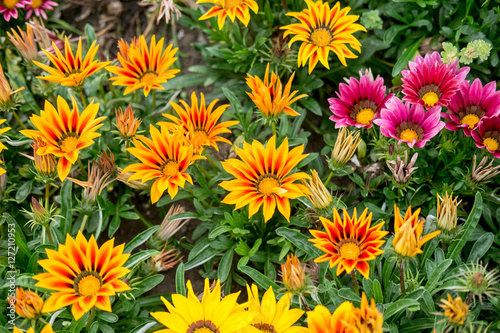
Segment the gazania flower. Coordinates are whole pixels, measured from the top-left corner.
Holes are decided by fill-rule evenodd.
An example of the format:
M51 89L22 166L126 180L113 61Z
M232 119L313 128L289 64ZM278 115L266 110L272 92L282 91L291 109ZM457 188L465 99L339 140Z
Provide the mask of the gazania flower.
M129 290L129 286L119 279L130 271L123 266L131 254L123 254L124 244L114 247L114 239L108 240L99 248L93 235L88 242L81 232L74 240L68 233L65 245L60 244L57 251L46 249L48 259L37 261L48 272L37 275L33 278L39 281L35 286L55 291L46 301L43 309L43 313L52 312L70 305L73 316L77 321L94 306L104 311L111 312L110 296L114 296L117 292Z
M48 324L44 326L40 333L54 333L54 332L50 324ZM24 333L19 328L15 327L14 326L13 333ZM34 329L31 327L25 332L28 333L35 333Z
M250 333L258 333L257 329L250 325L252 319L256 317L256 313L244 310L248 305L248 303L240 305L236 302L240 292L230 294L221 299L221 294L220 281L218 280L212 291L207 278L205 282L203 296L201 302L195 294L190 281L187 282L188 293L187 297L179 294L172 295L172 304L163 297L161 298L169 312L152 312L151 315L157 320L169 329L160 330L155 332L160 333L168 332L177 333L193 333L198 330L201 333L215 332L220 333L235 333L243 330L250 331Z
M308 286L308 280L306 273L306 264L300 262L298 258L293 254L288 255L285 263L281 265L281 272L283 283L288 291L295 293L300 293L305 290Z
M77 104L72 96L73 109L71 111L67 102L60 96L57 97L57 109L49 102L45 100L45 110L40 111L40 116L34 114L30 119L37 130L25 130L19 131L24 135L30 138L35 139L40 138L46 143L47 147L41 147L37 150L37 154L42 155L52 154L59 158L57 169L59 177L62 182L66 178L70 171L72 165L77 162L79 151L90 146L95 142L93 140L101 135L95 131L102 126L102 121L107 117L102 117L96 118L99 107L99 105L92 102L80 113Z
M41 177L43 179L51 178L54 174L56 170L57 162L54 155L50 154L40 155L37 153L40 148L44 148L48 145L39 137L35 138L31 146L33 149L33 157L35 168L37 172Z
M24 90L24 86L14 91L12 91L11 87L4 74L1 64L0 65L0 107L5 107L7 108L12 104L12 100L11 96L16 93L20 91Z
M14 29L10 29L12 30L12 36L8 31L7 34L10 40L28 63L38 58L38 51L34 36L33 31L30 25L27 25L25 33L18 25L19 35Z
M141 119L134 116L135 112L130 105L129 105L124 112L121 108L115 109L116 119L116 126L122 139L126 140L130 140L134 137L141 122Z
M307 324L309 333L346 333L352 331L346 331L353 319L353 315L354 307L351 302L345 301L331 314L329 310L325 306L317 305L313 311L307 311Z
M276 149L276 135L267 142L266 148L256 139L251 145L245 142L242 149L236 148L237 153L241 160L231 159L221 162L224 169L237 179L221 182L220 186L230 192L222 202L228 204L236 204L235 209L239 209L249 204L249 217L253 216L263 204L264 219L266 223L274 214L276 206L281 214L288 220L290 216L290 206L289 199L294 199L305 195L308 191L305 186L293 182L310 177L304 172L291 173L292 169L308 155L302 155L305 146L300 146L289 151L287 137L280 146Z
M438 235L441 231L436 231L428 234L422 237L422 234L424 229L425 219L421 221L419 218L420 208L418 209L412 214L411 205L407 210L404 219L400 214L400 209L395 204L394 209L395 218L394 223L395 236L392 243L396 253L404 257L413 257L418 254L423 252L421 248L425 243Z
M31 2L31 0L4 0L0 1L0 14L3 14L5 21L9 22L11 18L17 19L18 17L18 9L23 9L27 7Z
M487 166L486 164L488 161L488 157L484 156L478 165L476 165L476 155L473 156L473 163L471 171L467 178L468 183L474 188L499 174L500 174L500 165L493 166L493 158Z
M362 293L360 308L354 308L353 313L352 320L347 327L349 327L348 332L352 332L375 333L383 333L383 316L377 308L375 301L372 297L370 304L368 301L365 292Z
M196 4L205 3L210 3L215 5L198 19L201 20L205 20L215 16L217 16L219 30L222 30L226 19L229 15L229 17L233 23L236 17L238 19L247 27L250 20L250 9L257 14L258 10L258 4L253 0L198 0Z
M174 102L169 102L177 114L179 118L169 114L162 114L174 123L170 123L160 122L159 125L172 129L172 125L176 126L198 153L202 151L204 146L212 146L218 151L217 141L232 144L229 140L219 135L232 132L228 128L239 123L238 121L229 121L218 123L220 118L229 105L227 104L214 108L219 99L214 100L206 107L204 94L200 92L201 98L199 103L195 91L191 96L191 106L184 101L180 99L181 106Z
M280 79L272 70L271 74L271 78L269 81L269 65L268 63L265 73L263 82L257 75L253 77L247 74L246 82L252 91L246 93L252 100L265 117L271 120L280 116L283 112L291 116L297 116L301 115L289 107L290 105L298 100L308 96L305 94L295 96L298 91L290 92L292 83L295 73L292 74L288 82L284 88Z
M373 120L379 118L380 111L385 105L386 101L394 95L393 93L386 95L386 89L383 78L379 77L373 81L369 74L362 75L359 81L353 77L351 77L348 84L340 83L339 88L339 92L336 92L338 98L333 97L328 99L330 105L330 109L333 114L329 119L335 122L335 127L338 128L348 126L353 126L367 128L371 128Z
M414 146L421 148L431 139L438 134L441 129L445 126L444 122L440 121L441 111L441 107L433 107L425 111L423 106L417 104L403 103L398 97L393 97L387 102L385 107L381 111L381 118L374 120L374 123L380 126L381 133L386 137L393 138L398 140L398 145L404 142L411 148Z
M301 21L280 28L285 30L284 37L291 35L296 35L289 41L289 46L298 41L302 42L298 54L298 66L305 66L309 60L309 73L311 73L319 60L325 67L329 69L328 58L330 51L334 52L344 66L347 66L346 58L354 58L358 57L346 46L348 45L357 51L361 53L361 44L352 34L358 31L367 31L362 25L354 23L358 20L359 16L355 15L347 15L351 7L341 9L339 1L331 9L328 2L305 0L308 7L300 12L292 12L285 14Z
M41 313L44 303L42 298L36 293L29 290L26 291L22 288L16 286L16 293L14 298L15 306L15 310L18 315L23 318L30 319L34 319L38 317ZM9 303L13 300L9 299Z
M46 20L47 19L47 15L45 12L46 10L50 11L54 9L54 7L58 7L58 3L55 2L50 0L32 0L32 3L27 6L26 9L28 9L27 13L26 14L26 19L29 19L33 13L37 16L42 17Z
M359 131L350 132L346 127L340 129L337 137L331 157L328 161L330 168L335 169L344 167L345 164L350 161L356 150L361 141L360 135Z
M458 64L458 60L451 64L443 63L438 51L431 54L426 54L424 58L417 56L414 61L409 61L409 70L402 70L402 75L404 100L413 104L417 104L428 107L441 106L447 106L449 102L465 78L470 69L469 67L463 67L457 70Z
M498 268L493 269L488 272L487 269L487 265L483 265L479 262L468 265L464 265L459 271L460 273L457 279L462 284L455 288L458 292L462 292L467 293L472 296L472 300L475 302L476 295L478 297L481 304L483 304L483 297L485 296L491 299L500 294L500 289L495 287L500 280L499 272Z
M436 219L438 228L442 231L446 233L452 232L456 228L458 219L457 210L458 206L462 201L458 201L458 197L453 198L453 193L449 195L445 191L445 195L442 197L437 193L437 214Z
M74 55L67 37L65 37L64 52L64 56L54 42L51 44L56 54L54 55L44 49L42 50L52 63L54 68L36 61L33 62L51 75L45 76L36 77L48 81L59 83L64 86L68 86L76 88L81 86L86 78L110 64L110 62L103 62L99 63L98 60L94 60L99 47L96 41L93 42L84 58L82 60L82 41L79 37L76 55Z
M344 207L342 220L336 208L333 212L333 222L320 216L320 219L326 231L310 230L314 238L309 240L319 249L326 253L319 257L314 262L330 262L330 268L337 266L336 274L339 275L344 271L350 273L356 268L365 278L369 278L369 266L368 261L374 260L376 256L385 252L379 248L386 242L382 238L389 232L381 230L384 223L371 227L372 213L367 216L368 210L366 208L358 218L356 207L351 218Z
M127 61L130 61L129 54L131 47L134 48L140 48L140 40L135 37L133 37L130 43L125 41L124 41L123 37L122 39L118 41L119 54Z
M126 149L142 162L127 166L122 172L125 173L130 171L135 172L129 179L129 181L142 179L142 182L152 179L156 179L151 188L151 197L152 203L157 202L160 198L166 189L173 200L176 195L179 187L184 188L186 181L193 184L191 176L185 171L193 161L203 157L195 155L193 147L184 145L183 139L170 133L162 127L161 132L151 124L150 131L152 139L139 135L133 141L135 147Z
M387 165L392 174L394 183L396 187L405 188L408 184L409 186L413 173L419 168L414 166L418 157L418 153L414 153L410 160L407 159L409 158L407 149L403 152L405 157L403 161L398 154L396 160L391 160L387 161Z
M474 138L476 146L479 148L488 150L495 158L500 158L500 115L492 117L483 117L478 125L478 131L472 131L472 137Z
M309 182L303 179L301 181L303 185L307 187L309 193L306 193L306 196L316 209L324 210L328 208L333 202L331 193L325 186L319 177L316 170L311 170L312 176L309 180Z
M290 302L291 294L288 293L281 297L277 303L276 297L271 286L262 297L262 305L259 299L259 295L257 286L253 284L250 288L249 284L247 287L249 306L248 311L258 315L251 321L251 325L257 328L263 333L297 333L305 331L301 326L291 326L298 321L304 312L299 309L290 309Z
M129 49L127 54L118 53L118 57L121 67L111 66L105 68L110 72L118 76L110 78L115 86L125 86L124 95L142 88L146 97L152 89L158 89L163 90L164 88L161 84L166 83L168 79L172 78L181 70L175 69L169 69L176 60L175 54L178 49L172 49L172 43L163 51L164 38L161 38L157 44L155 35L152 36L149 50L144 36L141 35L138 42L127 45Z
M476 129L481 118L494 116L500 114L500 91L496 91L496 82L490 82L483 87L479 79L475 79L471 86L467 81L463 81L458 91L452 97L447 108L451 113L442 113L443 118L451 120L446 123L446 128L453 131L457 131L463 128L465 136L471 136L471 132Z
M445 316L448 322L452 325L457 325L462 326L466 320L469 310L469 305L462 301L460 295L453 299L450 294L447 294L447 300L443 299L441 300L441 304L438 304L444 311L443 315Z

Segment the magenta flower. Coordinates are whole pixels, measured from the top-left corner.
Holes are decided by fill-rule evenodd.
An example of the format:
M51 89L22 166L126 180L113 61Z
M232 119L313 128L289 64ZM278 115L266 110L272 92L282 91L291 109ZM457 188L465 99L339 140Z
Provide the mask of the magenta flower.
M330 105L330 109L333 114L329 119L335 122L335 128L351 126L371 128L373 120L379 118L380 111L384 106L386 102L393 94L386 95L386 88L384 84L383 78L378 77L374 81L371 75L366 74L361 76L359 81L353 77L350 78L349 84L340 83L339 88L340 93L336 92L338 98L333 97L328 99Z
M58 3L48 0L32 0L32 3L28 6L25 8L28 9L26 16L26 19L29 19L34 12L37 17L43 16L42 17L47 20L47 16L45 12L47 10L51 10L55 9L53 8L58 6Z
M451 120L446 123L446 128L453 131L457 131L463 128L465 136L471 136L471 132L476 129L479 122L483 117L490 117L500 114L500 91L496 91L496 82L490 82L483 87L480 80L476 78L471 86L467 81L463 81L459 89L449 102L448 109L451 113L442 113L442 117Z
M19 18L18 17L18 9L22 9L26 8L30 3L31 5L31 0L0 0L0 14L3 14L5 21L10 21L11 17L15 19Z
M486 148L495 158L500 158L500 116L496 115L498 116L486 117L481 118L477 127L479 131L472 131L472 136L475 141L476 146L481 149Z
M458 60L452 64L442 63L441 57L437 51L431 54L426 54L424 58L417 56L414 61L409 61L409 70L404 70L401 72L403 76L403 92L405 96L402 100L412 103L428 107L439 106L447 106L450 100L459 88L459 86L466 76L470 69L469 67L464 67L458 70Z
M445 126L444 122L440 120L441 114L441 107L431 107L426 112L422 106L417 104L403 103L398 97L392 97L386 104L386 106L381 110L379 119L374 120L374 123L380 126L381 133L386 137L398 139L398 146L403 142L407 143L410 148L414 146L420 148L424 146L426 142L438 134L441 129Z

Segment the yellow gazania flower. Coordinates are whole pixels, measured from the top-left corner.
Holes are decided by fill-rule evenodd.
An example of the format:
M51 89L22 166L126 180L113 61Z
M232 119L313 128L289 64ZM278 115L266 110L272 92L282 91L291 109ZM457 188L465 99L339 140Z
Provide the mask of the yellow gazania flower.
M155 333L193 333L196 331L199 333L258 333L258 329L250 325L252 319L258 314L245 310L247 303L240 305L236 302L240 292L230 294L221 299L220 281L218 280L212 291L207 278L205 282L203 296L201 302L195 294L190 281L187 281L188 297L178 294L172 294L172 303L168 302L163 296L161 298L167 308L168 312L156 312L150 313L153 317L168 328L157 331Z
M218 20L218 24L219 30L222 30L226 19L229 15L229 17L233 23L236 17L246 26L247 26L250 20L250 13L249 9L251 9L254 13L258 14L258 4L253 0L198 0L196 4L205 3L210 3L215 5L212 8L199 18L199 20L205 20L215 16L217 16Z
M319 257L314 262L330 262L330 269L337 265L336 275L340 275L344 270L349 274L356 268L365 278L369 278L369 266L368 261L374 260L379 255L385 252L379 248L386 242L382 238L389 232L380 230L385 223L380 223L375 226L371 227L372 217L372 212L367 216L368 211L367 207L358 218L356 207L351 218L344 207L342 220L336 208L333 212L333 222L320 216L320 219L326 231L324 232L317 230L309 230L314 238L309 240L313 243L315 247L326 253Z
M309 73L311 73L319 60L329 70L328 57L330 51L334 52L344 66L347 66L346 62L346 58L354 58L358 57L346 46L348 45L359 52L361 44L352 34L358 31L367 31L362 25L354 23L360 17L356 15L347 15L351 7L341 9L339 1L331 9L328 2L305 0L308 7L300 12L292 12L285 14L299 20L301 22L288 25L281 28L286 30L283 36L296 35L289 41L289 46L298 41L302 42L298 55L298 66L305 66L309 60Z
M38 317L41 313L44 303L42 298L36 293L29 290L26 291L22 288L16 287L16 293L14 298L15 302L15 310L18 315L23 318L30 319L34 319ZM9 302L13 301L9 298Z
M259 298L258 289L256 285L248 286L247 284L248 300L250 304L248 309L251 312L257 313L257 316L252 320L251 325L255 327L261 331L261 333L294 333L305 332L304 328L297 326L293 326L300 318L303 315L304 311L297 309L290 309L290 302L291 294L288 293L281 297L277 303L276 301L276 297L271 286L264 294L262 300L262 304L260 303Z
M73 317L78 320L87 312L95 306L101 310L111 312L110 296L114 296L118 292L129 290L129 286L119 279L131 271L123 266L131 254L123 254L124 244L114 247L114 239L108 240L99 248L93 235L88 242L80 231L74 240L68 233L65 244L59 244L58 251L46 249L48 259L37 261L48 272L35 275L34 279L38 280L35 286L56 291L46 301L42 311L48 313L70 305Z
M354 308L353 313L352 320L348 326L353 332L368 333L383 333L383 316L377 308L373 298L369 304L365 293L363 291L361 301L360 308Z
M172 43L163 51L164 38L161 38L156 44L156 38L154 34L151 39L151 44L149 50L144 36L140 35L139 42L133 42L129 45L127 54L118 53L118 59L122 67L110 66L105 69L118 76L110 78L115 86L125 86L124 95L142 88L146 97L152 89L158 89L163 90L164 88L161 84L166 83L168 79L172 78L181 70L175 69L169 69L176 60L175 54L178 49L172 49ZM126 46L122 49L126 51Z
M35 64L50 74L49 76L39 76L38 78L49 81L59 83L64 86L77 87L81 86L86 78L110 64L110 62L100 62L94 59L97 53L99 47L96 41L93 42L84 58L82 60L82 40L80 36L76 53L74 56L68 38L66 36L65 39L64 56L54 42L52 45L56 55L56 57L44 49L43 51L55 67L49 66L33 60Z
M469 310L469 306L467 303L463 302L462 298L458 295L454 300L448 292L447 296L447 300L442 299L441 304L437 304L444 310L444 315L450 324L459 325L463 325L467 317Z
M352 331L347 330L350 322L352 321L354 307L351 302L345 301L331 314L329 310L325 306L317 305L313 311L307 311L307 324L309 333L347 333L347 332L351 333Z
M206 107L204 94L201 92L201 99L199 104L195 91L191 96L191 107L184 101L180 99L181 106L174 102L170 102L179 118L168 114L163 114L163 116L174 122L172 123L161 122L157 124L163 126L175 132L177 128L186 136L187 140L194 148L197 152L201 152L204 146L212 146L218 151L217 142L224 142L232 145L232 142L219 135L223 133L232 133L228 128L239 123L238 121L228 121L217 124L217 122L229 105L227 104L219 106L214 110L215 105L219 99L214 100Z
M425 221L426 220L419 221L420 207L412 215L411 206L407 209L404 219L400 216L400 208L395 205L394 210L395 218L394 225L395 235L393 241L393 247L398 254L405 257L413 257L418 254L423 252L421 249L422 245L439 234L441 231L436 231L422 237Z
M54 333L54 332L50 324L47 324L41 331L40 333ZM19 328L15 327L14 326L13 333L24 333ZM31 327L25 332L28 333L35 333L34 329Z
M96 118L100 104L91 102L80 114L76 102L71 96L73 109L71 111L67 102L60 96L57 97L57 109L49 102L45 100L45 110L40 111L40 116L33 114L30 119L37 130L25 130L19 131L24 135L33 139L41 138L45 142L47 146L38 148L37 154L42 155L52 154L59 158L57 169L59 177L62 182L66 178L70 171L72 165L77 162L79 151L90 146L95 142L93 140L101 135L95 131L103 125L101 122L107 117L102 117Z
M156 179L151 188L151 197L152 203L157 202L160 198L165 190L167 190L172 199L177 195L179 186L183 188L186 181L193 185L191 176L185 172L189 165L194 161L203 157L194 154L194 150L192 146L186 146L182 137L170 133L162 127L161 132L151 124L150 129L152 140L142 135L138 135L133 140L135 147L126 149L142 162L127 166L121 173L125 173L130 171L135 172L127 181L142 179L142 182L152 179Z
M298 91L290 92L292 83L295 73L292 74L284 89L280 78L272 70L271 74L271 78L269 81L269 65L268 63L265 73L263 82L257 75L253 77L247 74L246 82L252 91L247 93L258 108L268 119L274 119L280 116L284 112L291 116L297 116L301 115L291 108L290 105L298 100L307 96L305 93L294 97Z
M306 264L300 262L298 258L293 254L287 256L285 264L281 264L281 272L283 283L288 291L296 293L299 293L307 288L306 271Z
M38 58L38 50L36 45L34 36L32 28L30 25L27 25L25 33L18 25L19 35L14 29L10 29L12 30L12 36L8 31L7 34L10 40L25 59L28 63Z
M230 159L222 162L223 168L237 179L222 182L218 185L230 192L222 202L228 204L236 204L235 209L239 209L249 204L249 217L253 216L262 205L265 223L273 216L276 206L281 214L289 221L291 209L289 199L294 199L304 195L309 192L305 186L293 182L310 177L305 172L290 173L308 154L302 154L304 145L289 150L287 137L280 146L276 149L276 136L273 136L267 143L265 148L259 141L254 140L252 144L244 143L243 149L235 148L238 155L242 160Z
M310 194L305 194L314 207L322 210L328 208L331 204L333 202L331 193L329 191L325 186L321 180L316 170L311 170L312 177L309 181L301 180L304 186L308 188Z
M24 90L24 86L14 91L12 91L11 87L6 78L1 65L0 63L0 106L6 105L11 102L11 95L12 95L20 91Z

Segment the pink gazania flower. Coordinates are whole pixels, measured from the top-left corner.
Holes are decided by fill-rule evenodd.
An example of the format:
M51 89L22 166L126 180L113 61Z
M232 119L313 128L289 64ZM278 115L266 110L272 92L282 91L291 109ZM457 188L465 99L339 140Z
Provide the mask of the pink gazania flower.
M472 131L472 136L475 141L476 147L483 149L487 149L495 158L500 158L500 116L496 115L498 116L486 117L481 118L477 127L479 131Z
M335 128L351 126L371 128L373 120L379 118L380 111L385 105L386 101L395 94L386 95L386 88L384 84L383 78L379 77L373 81L373 76L367 74L361 76L359 81L353 77L350 77L349 84L341 83L339 86L340 93L336 92L338 98L334 97L327 99L330 105L330 109L333 114L329 119L335 122Z
M496 91L496 82L490 82L483 87L479 79L475 79L471 86L467 81L463 81L459 89L449 102L448 109L451 113L442 113L442 117L451 120L446 123L446 128L453 131L457 131L463 128L465 136L471 136L471 132L476 129L478 124L483 117L490 117L500 114L500 91Z
M381 133L386 137L398 139L398 146L403 142L407 143L410 148L414 146L421 148L428 141L438 134L441 129L445 126L444 122L440 120L441 114L441 107L431 107L426 112L422 106L417 104L403 103L398 97L392 97L386 104L386 106L381 110L379 119L374 120L374 123L380 126Z
M34 12L37 17L43 16L42 17L47 20L47 16L45 12L47 10L51 10L55 9L53 8L58 6L58 3L48 0L32 0L32 3L28 6L25 8L28 9L26 16L26 19L29 19Z
M3 14L5 21L10 21L11 17L15 19L19 18L18 17L18 9L23 9L27 7L27 6L31 4L31 0L0 0L0 14Z
M431 54L426 54L424 58L417 56L414 61L409 61L409 70L402 70L402 74L404 101L428 107L441 106L447 106L450 100L459 88L459 86L466 76L470 69L469 67L463 67L458 70L458 59L452 64L442 63L441 57L437 51Z

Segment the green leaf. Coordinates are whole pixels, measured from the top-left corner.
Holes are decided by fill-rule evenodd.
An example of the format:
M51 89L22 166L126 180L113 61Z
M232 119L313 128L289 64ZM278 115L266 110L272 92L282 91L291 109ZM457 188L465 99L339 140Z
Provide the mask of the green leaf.
M438 265L436 267L431 273L425 286L425 288L428 292L432 294L432 291L435 289L442 279L442 276L452 263L452 259L446 259L443 261Z
M124 266L129 269L132 270L139 264L144 261L150 258L154 255L156 255L160 253L159 251L155 250L143 250L129 257L127 261Z
M460 229L460 233L451 243L447 253L447 258L455 259L460 253L462 249L465 245L477 225L482 213L483 202L481 194L477 191L475 198L474 204L471 212L468 217L467 221L465 223Z
M161 274L155 274L155 275L147 277L137 284L133 285L132 293L134 297L138 297L157 286L160 283L164 280L165 276Z
M61 199L61 225L60 230L64 237L71 231L72 225L73 208L72 191L72 186L73 182L67 181L62 184L60 195Z
M85 31L87 38L87 42L89 48L96 39L96 34L94 29L92 25L88 24L86 24L85 27Z
M256 270L250 267L246 266L238 266L238 269L242 272L249 276L256 284L265 290L270 289L268 288L272 286L274 291L276 292L279 290L279 286L273 281L263 274Z
M306 97L299 100L299 103L304 106L307 110L312 112L317 115L320 116L322 115L322 112L320 104L314 99L310 97Z
M4 212L3 217L4 218L5 218L8 225L8 232L14 232L14 235L15 245L19 247L19 248L26 256L30 257L31 255L31 251L29 251L27 244L26 239L23 232L21 228L17 222L10 214Z
M495 237L493 233L488 232L488 233L483 234L476 242L472 248L472 249L469 255L467 262L475 262L483 257L492 245Z
M125 246L123 253L131 253L134 249L142 244L148 240L160 227L161 226L158 225L151 227L137 235L136 237Z
M236 246L235 245L223 255L221 261L220 261L217 273L218 275L218 279L223 283L226 281L229 276L231 272L233 258L234 254L234 250Z
M151 322L147 322L135 327L134 329L129 332L131 333L144 333L148 331L151 328L158 324L156 321L149 321Z
M413 60L414 57L416 52L417 52L420 45L425 38L427 36L424 36L409 46L403 53L399 58L393 68L392 75L394 77L396 76L408 65L409 61Z
M383 314L384 320L385 322L389 322L388 319L399 312L405 310L410 307L418 307L419 309L420 304L419 302L413 299L400 299L387 307Z
M32 180L30 181L24 182L19 188L16 194L15 198L18 203L20 203L26 200L26 199L31 192L33 186L33 182Z
M183 295L186 296L185 272L185 270L184 263L181 262L178 267L176 271L175 280L176 290L177 294Z
M209 246L202 251L198 252L199 253L186 263L185 268L187 270L189 270L203 264L214 257L215 256L220 253L220 250L216 249L213 248Z
M228 225L224 225L226 226L220 226L213 230L209 233L208 238L211 240L213 240L220 235L224 233L229 232L233 229L233 227Z
M310 257L315 259L322 255L322 251L316 248L312 243L308 241L308 236L305 235L298 230L294 229L291 229L287 227L281 227L276 230L277 235L284 237L297 247L299 249L307 253Z
M374 298L376 303L383 303L383 294L380 282L377 280L373 280L372 286L372 290Z

